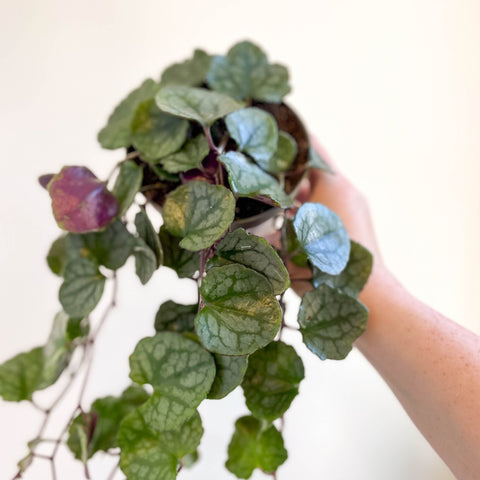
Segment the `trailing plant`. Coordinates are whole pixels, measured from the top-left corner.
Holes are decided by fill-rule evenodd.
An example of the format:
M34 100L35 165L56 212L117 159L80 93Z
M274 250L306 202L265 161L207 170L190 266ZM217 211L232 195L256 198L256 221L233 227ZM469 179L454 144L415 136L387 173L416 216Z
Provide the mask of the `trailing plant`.
M65 233L54 241L46 259L51 270L62 279L59 294L61 307L45 345L15 356L0 366L0 394L6 401L29 401L43 412L44 422L32 441L15 477L20 478L37 457L51 462L53 480L57 478L55 460L59 448L65 441L74 456L84 464L85 477L90 479L89 459L100 451L118 455L118 465L129 480L174 479L182 467L194 464L204 428L196 408L206 399L220 400L241 384L251 415L238 419L228 450L227 469L240 478L249 478L256 467L273 476L287 456L277 419L282 419L297 394L305 372L300 355L280 339L284 328L298 328L308 349L322 359L343 359L366 326L368 311L357 298L371 271L372 257L367 250L350 239L339 217L323 205L308 202L299 207L294 202L297 185L310 168L332 171L310 144L304 128L282 98L290 91L287 68L270 62L259 47L246 41L233 46L225 56L211 56L198 49L190 60L166 68L159 81L147 79L117 106L98 136L101 146L108 149L126 148L126 157L115 164L112 174L103 182L84 166L66 166L58 173L39 178L50 195L54 217ZM96 337L117 302L117 271L133 256L137 277L145 285L160 266L172 268L180 278L189 278L198 285L198 303L186 305L168 301L159 306L154 322L155 334L140 340L130 356L130 385L121 395L98 398L88 408L83 401ZM292 282L286 266L290 262L310 269L313 289L302 297L296 327L285 325L283 295ZM83 376L80 396L62 433L55 439L45 439L44 431L58 404L78 376ZM55 401L46 408L38 406L36 392L54 384L62 375L70 377ZM252 225L276 217L278 236L271 242L248 231ZM93 314L109 282L113 295L102 316L94 323ZM152 205L161 210L163 224L157 232L148 213ZM51 454L39 454L38 446L52 442Z

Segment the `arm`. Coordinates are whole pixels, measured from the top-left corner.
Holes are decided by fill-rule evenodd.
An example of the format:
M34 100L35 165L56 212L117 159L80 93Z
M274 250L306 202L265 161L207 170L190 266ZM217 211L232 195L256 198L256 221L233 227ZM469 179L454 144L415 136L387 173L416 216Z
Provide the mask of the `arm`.
M462 480L474 480L479 478L480 472L480 338L476 335L438 313L412 296L395 278L384 265L374 235L367 202L354 186L340 174L328 175L314 170L310 179L311 191L303 197L325 204L341 217L351 237L369 248L374 255L374 268L360 299L370 309L370 317L366 332L357 340L356 346L382 376L421 432L457 477ZM305 285L298 285L297 290L304 290Z

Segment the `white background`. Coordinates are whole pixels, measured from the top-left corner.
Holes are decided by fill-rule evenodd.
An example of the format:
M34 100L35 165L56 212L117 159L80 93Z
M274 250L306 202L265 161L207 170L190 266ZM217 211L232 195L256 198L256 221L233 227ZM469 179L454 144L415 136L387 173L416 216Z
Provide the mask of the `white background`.
M85 164L103 177L123 153L101 151L95 136L118 100L147 77L157 78L164 66L189 56L196 46L213 53L223 53L235 42L249 37L264 47L271 59L289 65L294 92L288 98L343 171L364 191L370 202L380 244L388 265L414 294L448 316L480 333L479 281L478 276L480 233L479 155L480 151L480 4L475 0L362 0L282 1L278 0L126 1L4 0L0 5L0 226L0 362L45 340L58 305L56 296L60 281L48 272L44 257L58 231L51 215L48 196L35 181L39 174L58 171L64 164ZM303 352L307 377L286 419L285 441L291 456L277 477L338 480L453 479L451 474L417 431L383 382L357 351L344 362L321 362L301 346L296 335L286 338ZM141 336L152 334L153 317L159 304L170 297L186 303L193 291L187 282L177 282L171 271L158 272L147 288L141 288L129 262L120 276L121 302L101 335L94 372L86 394L87 403L98 396L119 393L127 383L128 368L127 355ZM223 466L234 419L247 412L239 390L223 402L208 401L200 408L207 433L201 448L202 458L197 468L179 476L185 479L232 479ZM0 478L12 478L17 460L25 453L24 443L35 435L41 416L28 405L0 402ZM61 479L82 479L82 470L65 451L60 455ZM92 460L93 479L106 479L112 458ZM50 479L48 465L39 459L25 479ZM45 405L53 393L48 391L36 398ZM294 318L296 300L292 294L290 318ZM63 426L61 421L53 424L52 436ZM266 478L258 472L252 478Z

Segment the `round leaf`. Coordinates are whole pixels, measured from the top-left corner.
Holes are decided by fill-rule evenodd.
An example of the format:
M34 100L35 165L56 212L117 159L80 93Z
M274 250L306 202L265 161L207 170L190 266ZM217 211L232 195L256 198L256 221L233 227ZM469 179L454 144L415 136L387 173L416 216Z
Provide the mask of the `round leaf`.
M66 259L67 239L65 235L62 235L53 242L47 255L47 263L51 271L57 275L63 276L66 264Z
M341 220L336 214L323 205L315 203L305 203L299 209L295 217L294 224L294 228L299 242L307 254L310 261L315 267L328 274L335 275L341 272L346 267L350 252L350 240Z
M117 215L122 216L130 206L134 199L136 194L140 189L142 184L143 174L142 168L133 161L129 160L121 164L117 178L112 192L117 199L119 204L119 211Z
M166 330L171 331L175 331L180 333L185 332L194 332L194 320L195 316L198 311L198 304L188 305L179 304L172 301L167 301L160 306L155 318L155 330L158 332Z
M228 448L228 459L226 463L227 469L238 477L248 479L252 474L255 468L259 468L267 473L272 473L276 471L278 467L284 463L287 458L287 452L285 449L282 437L280 433L273 425L265 429L262 429L262 423L254 417L247 416L239 419L235 425L235 431Z
M156 260L156 267L161 266L163 259L163 255L162 248L159 237L146 213L144 207L141 207L135 218L135 224L137 231L139 235L153 252L155 256Z
M188 250L196 251L204 249L212 245L225 231L234 219L235 209L235 201L231 192L221 185L216 186L200 181L193 181L179 187L168 195L163 210L164 226L173 235L183 237L179 245Z
M143 82L141 86L134 90L118 105L110 116L107 125L98 133L98 140L103 148L110 149L114 149L124 147L129 147L131 144L131 124L139 105L143 102L153 98L158 90L159 86L153 79L148 79Z
M248 368L242 385L245 395L247 406L255 417L272 421L284 414L297 394L300 381L304 378L304 371L303 362L292 347L280 342L273 342L250 356Z
M238 145L239 149L247 153L252 157L264 168L268 165L268 162L277 150L278 140L278 128L274 117L269 113L254 107L242 109L228 115L225 120L228 131Z
M203 125L211 125L214 121L239 109L244 105L227 96L219 93L200 88L195 88L180 86L166 86L159 91L155 98L158 107L165 112L191 120L195 120Z
M370 275L373 265L373 256L368 250L358 243L351 241L351 246L349 259L346 267L341 273L335 276L324 273L314 267L313 272L313 286L317 287L322 284L326 284L341 291L346 294L353 297L357 297L366 283Z
M97 266L89 260L84 258L79 258L69 263L66 268L65 273L65 279L59 290L59 299L65 312L72 317L76 318L87 316L95 307L101 298L103 291L105 282L105 278L99 271Z
M98 230L108 225L118 213L118 202L114 195L107 190L105 183L100 181L88 168L77 166L66 166L48 182L48 190L52 200L52 208L55 219L61 228L71 232L79 233Z
M218 245L216 253L217 256L230 262L241 264L256 271L264 276L269 280L273 287L274 294L279 295L285 291L290 285L290 281L288 273L282 261L276 252L266 240L260 237L248 234L244 229L239 228L225 236Z
M272 158L265 164L259 163L266 171L273 173L281 173L287 171L290 167L295 159L298 150L296 142L294 138L286 132L279 131L278 146Z
M366 327L368 318L368 309L356 299L342 293L326 285L322 285L316 289L305 294L301 302L298 319L304 342L310 350L322 359L334 359L339 360L345 358L352 348L353 342L362 334Z
M215 354L214 356L216 367L216 375L211 389L208 395L208 399L219 399L223 398L236 388L242 382L247 366L248 360L248 356L231 356Z
M139 342L130 358L130 376L132 380L140 384L148 383L154 387L154 393L148 402L141 407L141 412L152 429L160 431L170 430L176 428L192 416L196 408L209 392L215 375L215 365L211 356L198 343L173 332L161 332L152 337L144 338Z
M160 158L173 153L179 150L186 140L189 125L187 121L163 112L158 108L153 99L141 104L138 108L132 123L132 142L136 149L140 151L143 159L149 161L154 161Z
M277 205L283 208L287 208L293 205L293 201L291 197L287 195L279 184L274 178L248 159L241 152L231 151L220 156L219 159L226 167L228 172L230 186L235 192L241 196L256 198L260 199L264 197L271 199Z
M163 86L172 84L173 85L180 85L194 87L199 86L204 82L210 66L211 58L207 53L202 50L198 49L194 51L193 58L187 60L181 63L173 64L164 71L161 78L161 85Z
M184 172L198 167L201 165L202 161L207 155L210 149L205 135L201 134L196 137L188 141L180 151L161 159L161 162L164 168L167 172L174 173Z
M269 343L275 336L279 328L281 320L281 309L273 293L271 285L263 276L252 270L237 264L233 264L211 269L203 280L200 290L205 306L196 317L195 322L197 333L205 347L213 352L226 355L242 355L249 354Z

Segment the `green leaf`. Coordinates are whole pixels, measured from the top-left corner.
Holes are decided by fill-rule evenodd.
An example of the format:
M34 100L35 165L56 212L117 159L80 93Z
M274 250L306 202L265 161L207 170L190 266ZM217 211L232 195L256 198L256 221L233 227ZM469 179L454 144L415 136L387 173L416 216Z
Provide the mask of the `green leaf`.
M200 88L195 88L180 86L168 86L161 89L158 93L155 98L158 107L162 110L173 115L191 120L195 120L201 124L206 126L210 125L216 120L243 107L242 103L237 102L233 99L225 95Z
M290 285L289 275L282 261L276 252L266 240L260 237L248 234L244 229L239 228L225 236L218 245L216 253L217 256L230 262L241 264L256 271L266 277L272 285L274 294L279 295L285 291Z
M285 67L278 65L269 65L266 55L259 47L248 41L244 41L233 46L228 52L226 57L218 56L213 57L207 77L207 81L214 90L227 94L237 99L251 99L262 100L275 103L280 103L282 99L290 90L288 82L288 72Z
M146 79L142 85L133 91L118 105L110 116L107 125L98 133L98 140L103 148L109 149L113 149L130 146L132 142L131 135L131 124L138 107L141 103L154 97L160 86L151 79Z
M7 401L31 400L33 393L37 390L43 389L55 383L70 361L75 346L68 332L68 327L71 320L63 311L56 315L46 346L35 348L28 352L19 354L0 365L0 395Z
M75 345L71 343L68 332L69 321L71 320L65 312L61 311L55 316L50 334L46 344L43 348L43 364L41 380L38 388L44 388L55 383L58 378L68 365L70 361Z
M76 451L75 457L81 461L85 465L88 460L88 443L87 434L84 428L79 423L74 423L71 427L70 433L70 437L75 439Z
M272 473L276 471L278 467L284 463L288 455L285 449L282 437L276 428L272 425L263 430L261 422L257 419L250 416L239 418L235 425L235 431L228 448L228 459L226 463L227 469L239 478L249 479L255 468L259 468L267 473Z
M225 120L228 131L238 145L239 149L247 153L252 157L264 168L277 150L278 140L278 128L274 117L269 113L254 107L239 110L227 116Z
M298 210L294 220L294 227L300 244L307 254L310 261L315 267L328 274L335 275L341 272L346 267L350 252L350 242L347 231L339 217L325 206L317 203L305 203Z
M117 199L119 204L119 210L118 215L121 217L131 205L134 200L136 194L141 188L143 176L143 169L133 161L129 160L121 164L112 192Z
M203 434L203 429L200 417L197 412L176 430L161 432L155 432L151 430L149 425L138 409L130 414L124 421L121 426L118 438L119 444L121 448L120 465L123 471L127 475L129 480L152 480L176 478L177 460L196 451Z
M149 396L142 387L132 385L123 392L120 397L107 396L94 401L89 412L84 413L77 416L70 425L67 445L77 459L81 459L85 454L85 460L92 457L97 451L107 451L118 446L117 437L122 420L131 412L148 400ZM85 451L83 450L82 439L83 434L88 440Z
M65 268L66 262L66 256L67 242L66 235L62 235L54 241L47 255L47 263L51 271L56 275L63 276Z
M269 343L275 336L280 326L281 318L281 310L273 292L271 285L265 277L250 269L238 264L232 264L221 267L212 268L203 279L200 290L205 306L196 317L195 322L197 333L205 347L212 352L227 355L242 355L249 354Z
M154 387L154 393L148 402L140 408L142 414L151 428L160 431L170 430L176 428L191 417L200 403L207 395L213 382L215 374L215 365L211 355L195 342L175 332L161 332L152 337L144 338L139 342L130 358L130 376L132 380L140 384L149 383Z
M317 287L323 284L329 285L330 287L335 288L348 295L357 298L366 283L372 270L373 264L373 256L368 250L358 243L351 241L351 246L349 259L345 268L340 274L333 276L322 272L314 267L313 270L313 286Z
M286 218L282 234L284 248L286 249L287 253L291 255L290 260L295 265L302 267L309 267L308 259L307 255L301 246L298 240L293 224L293 220L289 218Z
M280 173L285 172L289 169L296 157L298 149L297 144L294 138L286 132L280 131L278 139L278 146L272 158L265 164L259 163L262 168L271 173L277 174Z
M162 264L163 258L163 253L161 244L159 236L156 231L146 213L144 207L141 207L135 218L135 225L138 233L140 237L150 248L154 253L156 260L156 266L158 267Z
M135 258L135 265L136 273L142 284L143 285L147 283L150 279L157 268L157 260L155 254L149 246L145 242L142 238L137 238L135 245L133 249L133 253Z
M284 96L288 94L291 90L289 83L289 75L288 70L285 66L278 64L273 64L268 66L266 77L263 83L259 84L254 91L252 96L256 99L274 103L281 103Z
M79 338L85 337L89 334L90 326L88 317L83 318L69 318L67 324L66 331L66 335L67 341L71 342Z
M155 318L155 330L158 332L167 330L168 331L173 331L181 333L184 332L194 332L194 322L195 316L198 310L198 304L188 305L179 304L172 301L167 301L160 306Z
M328 164L318 152L314 147L310 146L309 153L309 165L314 168L325 171L330 173L334 173L330 166Z
M144 160L153 162L160 158L178 151L187 139L187 134L189 126L187 121L160 111L153 99L141 104L138 108L132 123L132 143L139 152Z
M8 360L0 366L0 395L7 401L12 401L31 400L33 392L37 390L42 377L43 359L43 347L37 347L28 352L19 354Z
M285 193L280 185L274 178L252 162L251 162L240 152L231 151L220 156L219 159L226 167L228 172L230 184L234 192L241 196L250 197L260 199L265 196L270 199L277 205L283 208L287 208L293 205L293 200Z
M110 269L115 270L123 266L131 252L133 246L135 242L135 237L129 233L125 226L120 220L116 220L104 230L100 232L93 232L85 234L67 234L67 265L73 261L79 259L87 259L96 265L100 264L105 266Z
M304 342L310 350L322 359L334 359L339 360L345 358L352 348L352 344L365 330L368 318L368 309L356 299L342 293L326 285L322 285L316 289L304 295L299 309L298 320Z
M213 185L200 181L193 181L179 187L168 195L163 210L164 226L173 235L183 237L179 244L183 248L194 251L202 250L212 245L225 231L233 221L235 212L235 201L231 192L221 185Z
M196 49L194 52L193 58L180 63L173 64L164 71L161 78L161 85L163 86L172 84L173 85L180 85L194 87L201 86L204 82L211 63L211 56L202 50Z
M216 367L216 375L211 389L208 395L208 399L219 399L223 398L241 384L248 364L248 356L231 356L214 354L214 356Z
M95 307L98 303L102 295L105 283L105 278L99 271L97 266L89 260L84 258L80 258L68 264L65 271L65 279L60 288L59 295L59 299L62 306L67 314L75 318L87 316Z
M199 269L199 255L195 252L191 252L180 247L179 245L180 239L171 235L166 229L164 225L160 229L160 238L164 255L164 265L174 270L180 278L191 278Z
M296 353L294 348L277 340L250 356L249 363L242 386L245 395L247 406L255 417L272 421L284 414L297 394L300 381L304 378L304 369L302 360Z
M208 142L204 134L200 134L187 142L178 152L163 158L160 160L164 168L167 172L174 173L184 172L200 166L203 160L209 152L209 147Z

